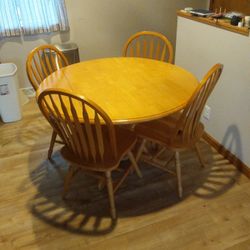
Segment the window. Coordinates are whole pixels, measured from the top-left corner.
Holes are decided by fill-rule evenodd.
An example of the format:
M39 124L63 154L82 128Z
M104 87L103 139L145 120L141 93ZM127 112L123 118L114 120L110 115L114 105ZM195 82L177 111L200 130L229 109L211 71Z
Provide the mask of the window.
M69 30L69 26L67 16L65 4L64 0L4 0L0 0L0 38L6 37L19 36L23 34L28 35L51 32L60 31L65 31Z

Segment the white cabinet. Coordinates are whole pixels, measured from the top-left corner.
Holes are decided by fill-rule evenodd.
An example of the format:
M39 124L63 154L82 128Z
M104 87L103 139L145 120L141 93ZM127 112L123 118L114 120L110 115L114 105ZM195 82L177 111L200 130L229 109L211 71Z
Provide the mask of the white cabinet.
M228 149L246 164L250 167L250 73L250 37L245 36L225 30L187 19L183 17L178 17L175 63L194 73L200 80L211 66L216 63L220 63L224 64L224 69L221 77L217 85L209 99L208 103L211 108L211 119L205 124L207 132Z

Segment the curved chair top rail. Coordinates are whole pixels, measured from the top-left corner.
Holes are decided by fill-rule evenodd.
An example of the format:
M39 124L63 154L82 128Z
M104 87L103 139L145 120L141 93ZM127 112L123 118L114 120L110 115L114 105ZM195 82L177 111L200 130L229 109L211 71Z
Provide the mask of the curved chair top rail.
M107 154L112 156L115 160L117 156L117 148L115 131L114 126L108 115L97 105L93 102L82 96L77 96L64 90L56 89L48 89L41 93L38 98L38 104L40 109L53 128L59 135L72 154L79 158L90 163L103 162L105 159L106 150L112 151ZM92 111L94 115L94 120L90 121L89 114ZM78 118L82 116L81 120ZM109 144L107 148L107 143Z
M123 49L123 56L132 56L149 58L164 61L171 63L173 63L173 47L171 43L168 39L167 37L160 33L152 31L142 31L136 33L129 38L126 43Z
M181 134L182 140L185 144L189 144L193 138L197 136L201 115L207 100L215 86L222 72L223 68L223 64L216 64L211 68L203 78L192 96L184 109L176 126L174 135L176 136Z
M66 58L62 52L58 50L55 46L46 44L47 45L42 45L32 50L29 54L26 61L26 71L30 82L36 91L38 87L43 80L49 75L58 69L63 67L69 65L67 58Z

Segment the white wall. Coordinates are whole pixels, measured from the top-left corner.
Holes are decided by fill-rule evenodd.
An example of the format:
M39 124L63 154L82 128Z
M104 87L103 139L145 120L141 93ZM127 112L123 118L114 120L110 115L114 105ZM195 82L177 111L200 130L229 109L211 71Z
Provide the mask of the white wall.
M176 46L176 64L181 66L189 70L201 79L203 75L207 72L210 67L216 63L221 63L225 65L220 79L217 85L209 99L207 104L212 108L211 118L206 124L206 130L211 135L228 149L246 164L250 167L250 55L249 51L250 45L250 37L245 36L197 22L180 17L178 17L177 41Z
M30 85L26 76L25 65L27 54L35 47L41 44L48 43L58 43L71 41L77 43L79 47L81 60L101 57L116 56L121 55L122 48L124 43L131 34L141 30L153 30L161 32L168 36L173 44L175 44L176 24L176 10L189 6L202 8L208 6L208 0L190 0L188 1L182 0L177 1L169 0L86 0L66 0L66 4L71 28L70 32L62 34L56 34L36 36L21 38L13 38L0 41L0 62L14 62L18 67L18 76L22 87Z

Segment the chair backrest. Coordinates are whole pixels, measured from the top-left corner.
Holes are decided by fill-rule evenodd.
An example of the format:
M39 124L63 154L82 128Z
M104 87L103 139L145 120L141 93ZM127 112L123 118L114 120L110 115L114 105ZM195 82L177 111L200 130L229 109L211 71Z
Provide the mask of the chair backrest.
M26 61L26 71L30 82L35 90L39 87L40 83L49 75L58 69L63 67L69 65L67 58L55 47L51 45L42 45L32 50L29 54Z
M39 95L38 100L38 104L40 109L53 128L59 135L73 156L83 160L86 163L92 164L109 160L116 160L117 156L117 148L115 131L113 123L105 112L93 102L81 96L76 96L63 90L53 89L46 90ZM107 155L112 158L107 159ZM93 117L92 121L90 117Z
M123 56L134 57L141 57L159 60L161 61L165 61L171 63L173 63L173 47L171 43L167 38L167 37L160 33L151 31L143 31L135 34L130 37L126 43L123 50Z
M213 66L203 78L192 96L184 109L176 126L174 135L173 140L178 136L179 138L181 137L182 144L189 145L191 144L194 138L197 138L199 131L198 129L200 122L201 115L207 100L215 86L222 72L223 68L223 64L217 64Z

